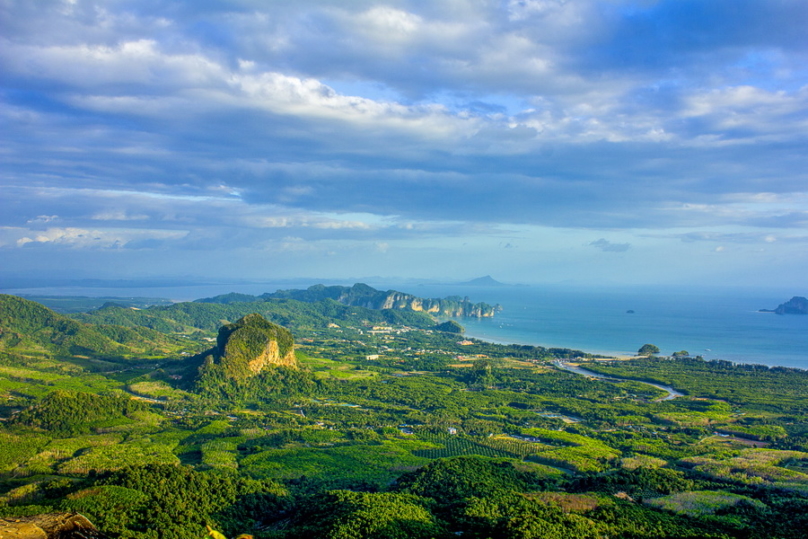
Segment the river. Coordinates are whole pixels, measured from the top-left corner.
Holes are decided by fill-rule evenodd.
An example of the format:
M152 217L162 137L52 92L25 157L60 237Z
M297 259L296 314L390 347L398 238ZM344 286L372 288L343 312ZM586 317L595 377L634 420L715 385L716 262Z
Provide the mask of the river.
M600 374L580 367L576 365L567 364L560 360L555 360L554 364L557 368L587 377L599 379L607 381L628 381L639 382L656 388L666 392L666 396L653 400L657 402L671 400L685 395L671 387L659 384L638 380L634 380L607 375Z

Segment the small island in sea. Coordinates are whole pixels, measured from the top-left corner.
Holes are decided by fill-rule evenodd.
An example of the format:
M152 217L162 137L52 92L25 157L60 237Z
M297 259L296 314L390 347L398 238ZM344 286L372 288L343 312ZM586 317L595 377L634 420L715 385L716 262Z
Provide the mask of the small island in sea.
M487 275L466 281L452 284L460 286L490 287L524 287L524 284L514 284L501 282L488 275Z
M776 309L760 309L759 312L764 312L773 313L781 315L786 314L808 314L808 298L798 296L794 296L788 301L779 305Z

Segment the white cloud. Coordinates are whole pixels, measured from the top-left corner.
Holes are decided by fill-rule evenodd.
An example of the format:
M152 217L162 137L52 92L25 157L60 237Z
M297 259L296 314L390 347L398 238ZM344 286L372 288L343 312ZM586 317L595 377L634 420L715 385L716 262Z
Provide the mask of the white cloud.
M808 132L808 86L792 93L784 90L770 91L748 85L708 90L692 94L686 98L681 113L684 117L699 118L706 120L708 129L713 132L713 137L706 136L698 139L706 143L720 144L730 141L751 143L769 140L785 140L795 135Z
M0 57L7 68L19 75L56 81L80 88L96 89L108 85L132 84L159 88L208 86L226 81L225 71L219 64L200 54L166 54L162 52L158 43L150 38L120 43L115 46L93 45L88 44L52 46L23 45L5 42Z
M356 21L355 28L375 41L386 43L395 42L402 43L410 40L418 30L423 22L422 18L412 13L386 6L376 6L354 17Z
M414 253L427 243L437 253L460 237L489 238L470 245L518 245L522 257L537 243L506 235L516 222L553 226L556 239L572 230L575 240L552 242L552 251L571 246L598 257L594 248L627 253L613 259L635 257L645 245L621 234L630 229L677 230L651 239L692 247L677 240L685 229L717 244L756 243L779 253L802 238L808 224L806 140L808 113L803 23L781 24L796 1L760 4L774 18L741 13L728 1L710 3L720 27L713 31L688 2L671 11L667 2L616 0L449 0L433 3L313 0L308 2L123 3L105 0L77 0L73 2L4 2L0 60L6 99L0 106L6 136L0 139L2 246L31 254L48 245L82 249L151 246L162 241L203 253L213 245L246 250L253 246L304 253L348 252L342 240L366 255L385 243L392 259L408 241Z
M274 216L250 215L241 219L241 223L251 227L260 228L311 228L325 230L344 230L348 229L361 230L370 230L371 226L365 222L349 220L329 219L310 215L306 216L302 215ZM262 208L254 208L247 211L256 212L260 212Z
M55 221L59 219L59 215L39 215L35 219L31 219L26 222L29 224L43 224Z
M123 248L134 241L153 240L179 240L186 236L187 232L174 230L103 228L92 229L71 227L51 228L42 231L26 230L28 229L7 227L2 230L4 238L3 244L10 245L9 236L17 238L13 240L17 247L24 247L30 244L41 244L84 249L114 249Z
M131 214L121 210L104 210L93 215L90 219L104 221L137 221L148 220L149 216L146 214Z

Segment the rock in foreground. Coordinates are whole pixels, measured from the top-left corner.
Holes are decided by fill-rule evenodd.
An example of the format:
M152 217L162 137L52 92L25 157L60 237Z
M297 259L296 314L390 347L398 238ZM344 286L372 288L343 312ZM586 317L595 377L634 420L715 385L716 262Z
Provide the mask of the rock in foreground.
M80 514L72 513L49 513L39 515L16 518L0 518L0 539L104 539L108 537L97 530L89 520Z

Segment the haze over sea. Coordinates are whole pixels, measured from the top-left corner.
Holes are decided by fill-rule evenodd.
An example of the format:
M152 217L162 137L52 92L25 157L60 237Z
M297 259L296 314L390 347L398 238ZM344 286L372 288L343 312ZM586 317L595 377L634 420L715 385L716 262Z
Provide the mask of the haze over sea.
M657 345L665 355L682 350L711 359L808 369L808 316L759 313L760 308L772 309L796 295L805 295L804 291L655 287L587 288L568 286L530 286L406 285L367 281L370 285L383 290L394 289L425 297L468 296L471 301L502 305L504 309L493 318L460 320L466 328L466 335L490 341L569 348L611 355L631 355L647 342ZM258 295L281 288L305 288L313 282L291 283L213 284L163 287L89 288L67 287L6 290L2 292L16 294L161 297L184 301L208 297L233 291Z

